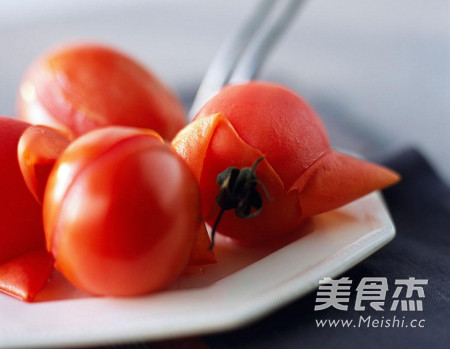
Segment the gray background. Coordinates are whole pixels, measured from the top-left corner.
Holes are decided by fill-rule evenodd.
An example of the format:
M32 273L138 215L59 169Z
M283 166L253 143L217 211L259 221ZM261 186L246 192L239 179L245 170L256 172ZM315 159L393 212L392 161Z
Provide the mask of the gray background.
M405 146L416 145L427 155L443 177L450 181L450 25L449 0L338 0L310 0L304 7L296 20L265 65L260 77L288 85L304 96L325 119L334 145L369 154L373 152L390 152ZM205 0L175 1L68 0L64 1L2 0L0 6L0 114L13 116L18 85L26 68L39 53L61 42L87 39L109 43L127 51L149 67L188 102L191 98L202 76L221 43L252 10L257 1L209 1ZM356 137L346 137L347 126Z

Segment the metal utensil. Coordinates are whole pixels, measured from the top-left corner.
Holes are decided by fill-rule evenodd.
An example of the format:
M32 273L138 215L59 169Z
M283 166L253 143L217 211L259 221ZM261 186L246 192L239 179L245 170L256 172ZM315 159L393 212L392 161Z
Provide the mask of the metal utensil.
M252 14L234 34L227 40L223 44L208 69L201 83L189 113L189 122L193 119L195 115L204 104L208 100L218 92L222 87L228 83L233 83L249 81L255 77L263 63L273 47L289 24L293 19L299 7L306 0L262 0Z

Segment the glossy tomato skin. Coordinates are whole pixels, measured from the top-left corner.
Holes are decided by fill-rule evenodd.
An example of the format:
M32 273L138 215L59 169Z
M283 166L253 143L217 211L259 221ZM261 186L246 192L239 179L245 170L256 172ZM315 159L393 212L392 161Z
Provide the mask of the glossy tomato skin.
M27 123L7 117L0 117L0 234L0 263L29 252L45 247L41 208L28 189L21 174L17 157L17 146L20 137L23 133L30 125Z
M253 82L243 85L229 86L225 88L202 108L197 115L196 119L219 113L228 120L241 139L247 144L261 151L266 157L273 168L287 187L291 186L300 175L315 161L329 151L330 145L325 128L321 120L314 110L296 93L278 84L263 82Z
M19 255L19 256L0 264L0 291L10 296L29 302L33 301L41 289L45 286L53 271L54 260L51 254L42 248L36 250Z
M187 126L174 137L172 144L189 165L199 182L203 206L203 214L210 226L215 223L216 216L211 214L216 208L216 200L219 190L216 180L218 175L230 167L243 168L252 166L258 158L264 158L255 170L258 181L256 188L262 199L262 209L257 216L243 219L236 216L233 210L225 211L217 231L245 245L265 244L282 238L303 222L308 217L334 209L371 192L395 183L400 178L394 172L380 166L341 154L331 149L325 129L317 114L300 96L280 85L266 82L251 82L246 84L226 86L200 110L193 123Z
M166 139L171 139L177 131L185 125L185 114L182 104L171 90L167 87L153 74L133 59L115 49L103 45L93 44L76 44L67 46L45 53L33 63L23 80L19 92L18 114L20 118L33 124L42 124L57 128L72 137L77 137L96 128L112 125L121 125L154 129Z
M56 260L56 267L76 286L94 295L129 296L144 294L166 288L184 270L201 225L199 189L194 177L184 161L166 144L155 133L120 127L110 127L91 132L73 142L61 156L50 176L44 199L44 223L48 246ZM70 179L61 181L62 177Z

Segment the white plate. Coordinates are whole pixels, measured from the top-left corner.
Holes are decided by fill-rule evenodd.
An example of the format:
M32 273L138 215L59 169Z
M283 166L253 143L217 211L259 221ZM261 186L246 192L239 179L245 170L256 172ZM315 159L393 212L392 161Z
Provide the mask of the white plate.
M182 336L203 334L236 328L262 317L276 309L316 288L321 277L336 277L356 264L390 241L395 236L395 229L379 193L373 193L337 210L314 217L301 228L295 238L271 249L250 249L239 248L227 241L218 239L216 247L217 264L201 271L182 276L170 290L146 297L120 299L91 297L71 287L59 274L55 274L51 283L41 292L36 303L27 304L0 294L0 348L27 347L77 346L165 339Z

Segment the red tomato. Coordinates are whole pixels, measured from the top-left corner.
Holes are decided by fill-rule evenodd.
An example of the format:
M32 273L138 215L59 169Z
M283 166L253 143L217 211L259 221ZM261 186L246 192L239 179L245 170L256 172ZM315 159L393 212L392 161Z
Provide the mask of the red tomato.
M197 183L189 168L168 143L164 143L155 132L123 127L109 127L91 132L75 140L61 155L50 175L44 197L44 223L48 248L55 257L57 268L76 286L94 295L127 296L144 294L164 288L174 281L185 268L201 227L200 197Z
M93 44L79 44L46 53L31 66L20 87L18 112L20 118L34 124L42 124L54 127L73 137L77 137L93 129L110 125L122 125L154 129L166 139L171 139L185 124L185 114L181 103L174 94L150 72L134 60L115 49Z
M0 234L0 263L25 253L45 247L41 208L29 191L21 174L17 157L17 147L19 139L22 134L30 125L24 122L5 117L0 117Z
M279 85L262 82L252 82L244 85L228 86L206 104L196 117L195 121L179 132L172 142L173 146L188 163L199 182L203 206L203 215L212 226L217 218L210 213L216 209L219 192L230 195L232 186L243 188L244 184L236 185L236 177L230 179L231 187L221 188L218 175L230 167L241 169L247 167L247 173L256 161L262 158L252 175L257 175L250 183L258 193L253 196L239 189L237 195L241 198L232 204L241 206L234 212L230 209L224 212L217 231L244 244L255 244L267 242L281 237L301 224L305 218L339 207L374 190L381 189L398 181L398 175L388 169L331 150L325 129L316 113L298 95ZM245 219L237 216L238 211L257 216Z
M55 129L40 125L36 125L28 128L22 135L18 144L18 157L20 168L26 184L28 188L38 202L42 204L45 187L51 170L54 164L62 152L70 142L69 138Z
M0 265L0 291L14 297L28 302L33 301L37 294L46 284L53 270L53 257L44 249L42 248L37 250L23 254L8 261Z

